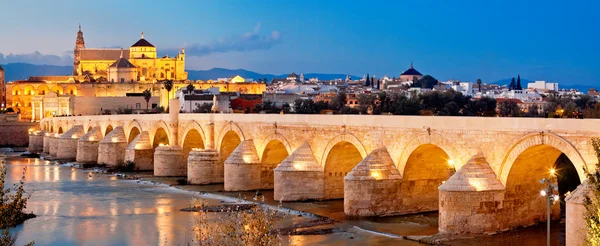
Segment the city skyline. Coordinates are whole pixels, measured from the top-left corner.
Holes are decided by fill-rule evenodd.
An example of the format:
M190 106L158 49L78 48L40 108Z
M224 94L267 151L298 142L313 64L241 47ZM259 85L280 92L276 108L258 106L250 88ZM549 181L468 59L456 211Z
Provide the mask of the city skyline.
M175 56L180 48L186 47L188 69L209 69L215 67L235 69L240 68L262 73L282 74L288 72L341 73L359 76L368 73L378 75L398 76L412 61L418 70L442 80L455 79L474 81L478 78L491 82L520 74L522 78L554 81L565 84L595 85L600 78L595 57L599 49L593 42L597 34L588 32L599 22L592 12L598 4L590 1L574 6L561 4L557 1L545 1L486 3L464 1L451 3L427 1L421 2L373 3L368 5L353 1L329 2L306 1L301 3L233 1L229 3L182 1L177 5L158 5L146 6L137 1L123 3L115 10L111 0L94 7L94 12L81 11L82 6L75 1L66 0L52 3L40 2L34 10L28 7L31 1L3 3L8 9L27 9L28 15L37 18L21 18L23 11L7 11L0 19L3 44L0 48L0 64L15 62L26 62L35 64L72 65L72 54L79 22L90 47L129 47L144 31L148 40L162 49L158 49L159 55ZM12 24L18 19L19 25Z

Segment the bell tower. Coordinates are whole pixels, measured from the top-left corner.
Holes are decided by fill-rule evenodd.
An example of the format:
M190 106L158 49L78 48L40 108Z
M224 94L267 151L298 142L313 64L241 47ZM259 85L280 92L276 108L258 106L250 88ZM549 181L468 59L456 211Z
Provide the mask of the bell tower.
M1 65L0 68L0 99L1 107L4 108L6 104L6 97L5 88L6 90L5 81L5 72Z
M80 75L78 69L78 68L80 64L80 50L84 49L85 47L85 43L83 35L83 33L81 30L81 25L79 25L79 30L77 34L76 45L74 51L73 75Z

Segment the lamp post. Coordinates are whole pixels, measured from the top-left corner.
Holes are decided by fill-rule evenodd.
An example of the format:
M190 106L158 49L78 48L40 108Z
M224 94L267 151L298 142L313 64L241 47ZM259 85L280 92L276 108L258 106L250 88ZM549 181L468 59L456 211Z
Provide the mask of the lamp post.
M558 191L558 187L553 183L556 179L555 173L555 169L550 169L550 177L541 179L540 182L543 186L543 188L540 192L541 196L545 196L547 204L547 245L550 246L550 239L551 231L550 227L551 223L551 204L559 200L559 195L554 193Z

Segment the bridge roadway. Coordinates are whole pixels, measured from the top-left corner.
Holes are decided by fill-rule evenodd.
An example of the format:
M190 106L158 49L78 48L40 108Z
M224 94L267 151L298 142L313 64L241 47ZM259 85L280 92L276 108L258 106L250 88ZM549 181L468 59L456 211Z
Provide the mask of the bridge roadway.
M41 132L31 133L29 149L80 162L95 162L112 166L131 161L141 170L154 170L155 176L186 176L193 184L224 183L226 190L234 191L264 189L274 189L275 199L286 201L344 199L345 213L349 216L387 216L440 210L439 231L447 233L474 233L493 232L546 221L546 199L540 196L540 179L547 177L561 154L567 155L582 182L585 178L584 166L593 170L597 161L590 139L600 136L599 120L523 118L341 115L209 114L181 114L173 112L169 114L139 115L113 115L46 118L40 122ZM586 231L569 231L569 225L580 229L579 215L569 217L571 213L582 213L581 198L567 204L567 236L579 240ZM558 203L551 208L554 219L561 215Z

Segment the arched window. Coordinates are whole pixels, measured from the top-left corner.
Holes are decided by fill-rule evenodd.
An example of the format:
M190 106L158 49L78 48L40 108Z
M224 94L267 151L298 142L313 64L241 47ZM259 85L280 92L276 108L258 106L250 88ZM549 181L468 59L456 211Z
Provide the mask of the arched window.
M140 57L145 58L145 54L141 54L143 55Z
M147 68L142 68L142 74L143 76L147 76Z
M70 94L73 95L74 95L74 91L72 90L70 90Z
M125 79L124 81L124 78L121 78L121 83L124 83Z

